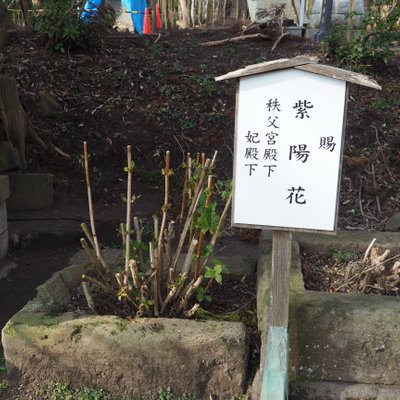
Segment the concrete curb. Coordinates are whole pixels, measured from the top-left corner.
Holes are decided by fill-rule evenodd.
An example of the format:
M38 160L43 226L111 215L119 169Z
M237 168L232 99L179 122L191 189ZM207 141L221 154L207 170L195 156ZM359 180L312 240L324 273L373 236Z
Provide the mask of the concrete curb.
M51 206L53 203L53 175L49 174L31 173L32 174L22 173L9 173L10 189L11 194L7 202L7 206L9 210L33 210Z

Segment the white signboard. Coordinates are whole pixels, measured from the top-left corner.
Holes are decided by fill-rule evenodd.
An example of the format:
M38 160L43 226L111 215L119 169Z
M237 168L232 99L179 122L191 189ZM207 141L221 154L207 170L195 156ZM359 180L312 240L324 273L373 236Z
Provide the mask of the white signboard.
M344 117L346 98L346 82L294 69L288 69L240 78L236 115L234 174L234 190L232 220L233 226L252 226L262 228L271 228L332 231L336 231L338 189L340 176Z

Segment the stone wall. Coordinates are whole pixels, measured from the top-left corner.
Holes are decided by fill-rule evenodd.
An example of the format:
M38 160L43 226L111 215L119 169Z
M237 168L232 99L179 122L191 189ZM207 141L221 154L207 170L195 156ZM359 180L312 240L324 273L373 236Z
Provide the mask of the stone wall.
M8 176L4 175L0 175L0 259L4 257L8 250L9 239L8 236L7 212L6 209L6 201L10 194Z

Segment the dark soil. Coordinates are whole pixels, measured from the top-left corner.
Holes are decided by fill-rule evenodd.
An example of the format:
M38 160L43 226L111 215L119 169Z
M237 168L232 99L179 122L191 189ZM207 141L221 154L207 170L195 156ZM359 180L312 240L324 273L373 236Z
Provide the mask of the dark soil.
M231 37L238 34L241 30L236 26L225 29L164 32L156 44L146 37L135 37L124 33L110 32L104 35L104 46L90 54L71 53L64 55L44 50L40 35L22 31L11 36L9 45L0 55L0 73L16 77L21 99L30 117L32 125L45 141L56 146L71 156L67 159L54 150L46 151L36 145L27 148L28 168L31 172L42 171L54 173L56 200L79 201L85 198L81 155L83 141L88 140L91 154L91 171L96 200L105 207L121 204L121 196L124 185L125 146L131 143L136 164L136 180L143 183L147 189L160 187L160 171L165 151L170 149L175 169L181 164L186 152L205 152L208 156L218 149L217 171L219 178L231 178L235 103L235 85L234 81L214 82L215 77L247 65L269 60L307 54L318 54L319 46L305 39L293 37L283 42L271 53L271 41L257 39L210 47L201 46L204 42ZM383 69L371 73L383 88L382 92L351 84L349 96L339 215L339 227L343 229L383 229L385 221L398 210L400 203L400 161L399 66L398 59ZM61 110L48 110L43 105L43 96L51 95L60 102Z
M380 295L400 296L400 278L396 268L400 264L400 254L391 255L387 260L378 265L378 268L372 268L377 265L370 262L370 258L367 258L368 262L362 263L364 252L342 251L332 249L325 252L316 252L305 250L301 250L301 267L304 279L305 289L324 292L361 293ZM366 287L363 283L364 279L369 269L378 270L378 274L373 273L370 282ZM394 285L388 285L389 282L394 282ZM349 275L350 268L352 273Z

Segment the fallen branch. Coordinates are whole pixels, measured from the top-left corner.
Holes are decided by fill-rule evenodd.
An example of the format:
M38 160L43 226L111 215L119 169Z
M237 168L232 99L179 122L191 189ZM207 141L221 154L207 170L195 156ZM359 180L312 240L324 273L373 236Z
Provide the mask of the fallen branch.
M267 40L269 40L272 38L268 35L267 35L260 33L255 34L243 35L239 36L215 41L211 41L203 43L202 44L203 46L207 46L207 47L223 45L228 43L253 39L259 38Z
M275 41L271 49L271 52L274 51L276 47L282 39L286 36L290 34L290 32L283 32Z

